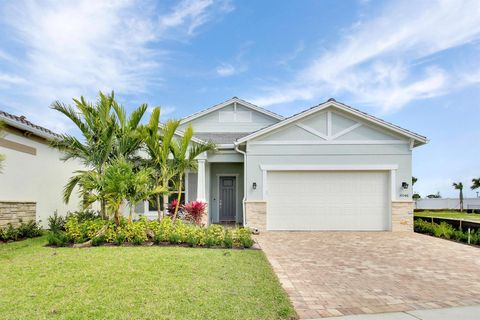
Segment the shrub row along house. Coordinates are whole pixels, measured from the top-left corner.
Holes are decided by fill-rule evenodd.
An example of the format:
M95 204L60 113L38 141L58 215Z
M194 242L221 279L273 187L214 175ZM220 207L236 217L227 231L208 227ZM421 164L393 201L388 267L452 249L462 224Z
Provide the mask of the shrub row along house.
M224 102L182 119L176 133L179 138L190 124L195 129L192 144L214 142L217 146L216 150L203 153L196 158L196 169L185 172L182 195L186 201L199 200L208 203L207 223L235 222L259 230L372 230L412 231L413 227L413 209L411 181L413 148L427 143L427 138L362 112L332 99L302 112L286 118L235 97ZM37 219L42 219L56 208L60 211L67 209L60 201L62 188L76 165L57 162L58 154L52 149L51 156L56 160L42 166L47 173L49 169L57 174L46 174L41 180L33 169L34 157L28 162L7 162L0 187L2 200L17 199L15 192L5 193L12 184L16 190L28 184L32 190L54 186L49 196L57 206L45 206L40 202L46 200L25 193L25 200L37 202ZM135 212L153 219L157 216L156 201L137 202ZM13 151L5 143L7 136L0 145L0 153L7 153L7 160ZM22 171L25 179L16 185L16 171ZM34 125L21 130L33 134L37 131ZM23 123L15 118L6 123ZM171 193L169 201L178 196Z

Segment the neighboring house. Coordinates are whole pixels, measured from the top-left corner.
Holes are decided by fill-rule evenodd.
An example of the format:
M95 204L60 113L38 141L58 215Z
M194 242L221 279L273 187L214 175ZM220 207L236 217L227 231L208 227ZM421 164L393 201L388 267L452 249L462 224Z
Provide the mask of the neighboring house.
M81 167L76 161L64 162L60 160L60 153L56 150L49 147L47 140L59 136L53 132L32 123L22 116L16 116L0 110L0 121L5 123L5 136L0 137L0 154L4 154L6 158L3 164L3 171L0 175L0 227L10 222L17 224L20 218L25 222L32 220L41 221L45 227L48 218L56 209L59 214L65 215L67 211L73 211L78 209L79 200L74 195L67 206L62 200L63 188L74 171Z
M331 99L319 105L287 118L235 97L229 100L185 118L181 122L181 130L189 125L193 126L197 143L209 140L218 143L218 150L198 158L198 171L186 174L184 194L187 200L201 200L209 203L208 223L235 222L261 230L390 230L395 231L412 230L413 206L411 185L413 148L427 143L427 138L372 116ZM155 209L146 202L143 209L144 214L155 216Z

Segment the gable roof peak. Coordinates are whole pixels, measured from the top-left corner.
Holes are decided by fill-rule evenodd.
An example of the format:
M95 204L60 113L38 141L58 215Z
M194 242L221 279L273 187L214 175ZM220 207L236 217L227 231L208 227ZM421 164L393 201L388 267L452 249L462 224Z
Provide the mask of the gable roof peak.
M190 115L181 119L181 124L189 122L195 119L220 109L229 105L232 103L239 103L247 108L251 109L275 119L283 121L284 117L271 111L258 106L251 103L235 96L223 102L197 112Z

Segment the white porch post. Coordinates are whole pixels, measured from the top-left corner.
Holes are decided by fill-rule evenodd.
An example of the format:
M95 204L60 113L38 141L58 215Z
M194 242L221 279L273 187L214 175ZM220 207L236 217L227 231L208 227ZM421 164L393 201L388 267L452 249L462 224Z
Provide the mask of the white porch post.
M204 159L200 159L196 161L198 161L197 182L197 200L200 201L205 202L206 200L206 189L205 168L205 161Z

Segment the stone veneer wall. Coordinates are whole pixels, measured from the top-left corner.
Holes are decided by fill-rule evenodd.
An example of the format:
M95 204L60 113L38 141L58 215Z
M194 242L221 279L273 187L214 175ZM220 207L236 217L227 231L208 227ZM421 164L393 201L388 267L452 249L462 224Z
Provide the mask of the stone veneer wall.
M391 209L392 225L392 231L406 231L413 232L413 223L414 201L408 201L402 200L404 201L392 201Z
M266 201L245 201L246 222L246 226L252 228L258 229L258 231L266 231Z
M26 202L4 201L0 201L0 227L5 226L10 223L15 226L19 225L20 221L27 222L31 220L36 220L36 202Z

